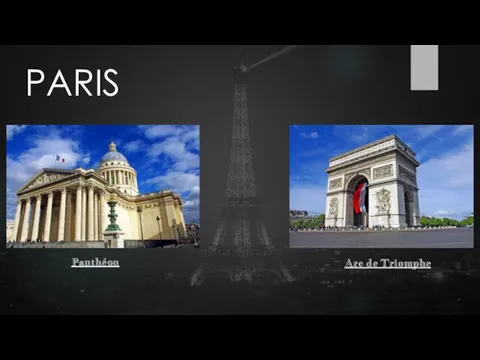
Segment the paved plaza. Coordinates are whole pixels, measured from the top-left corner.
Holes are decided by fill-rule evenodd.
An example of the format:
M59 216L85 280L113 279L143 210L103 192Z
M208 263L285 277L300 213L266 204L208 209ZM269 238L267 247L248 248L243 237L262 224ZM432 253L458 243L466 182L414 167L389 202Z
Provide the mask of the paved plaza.
M312 232L290 232L290 248L474 248L474 230L471 228L459 228L457 229L421 230L368 231Z

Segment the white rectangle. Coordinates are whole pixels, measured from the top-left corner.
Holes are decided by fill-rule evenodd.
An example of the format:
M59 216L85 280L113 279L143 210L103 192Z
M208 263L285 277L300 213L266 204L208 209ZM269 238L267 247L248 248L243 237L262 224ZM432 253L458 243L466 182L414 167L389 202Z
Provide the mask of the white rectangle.
M439 45L411 45L411 91L439 91Z

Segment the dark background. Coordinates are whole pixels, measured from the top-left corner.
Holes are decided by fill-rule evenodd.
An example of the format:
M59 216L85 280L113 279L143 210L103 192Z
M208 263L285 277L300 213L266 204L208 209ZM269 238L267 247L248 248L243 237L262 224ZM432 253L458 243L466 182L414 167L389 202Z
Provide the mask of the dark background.
M1 241L0 250L7 252L0 260L0 312L5 313L151 313L159 314L218 313L288 314L453 313L478 313L480 309L480 258L478 250L283 250L283 260L298 281L290 285L275 285L269 281L251 286L213 281L195 290L189 287L188 279L202 260L201 252L189 247L176 250L3 250L5 242ZM0 119L10 124L200 124L201 142L201 196L200 207L202 246L208 245L214 233L223 203L228 170L232 120L233 96L232 66L237 65L242 57L248 66L284 46L277 45L166 45L162 46L4 46L0 47L1 95ZM479 115L480 47L475 45L440 45L440 92L410 92L410 45L306 45L252 70L248 84L249 118L254 168L264 219L278 249L288 249L289 172L289 124L387 124L450 123L475 124ZM114 97L69 97L60 89L47 98L46 94L57 70L61 69L72 90L75 68L92 70L114 68L119 74L114 77L120 92ZM346 259L363 260L385 256L402 260L427 259L436 270L430 274L407 272L348 273L342 270ZM85 259L96 257L120 260L121 269L70 269L70 260L73 256ZM27 68L42 69L46 75L44 86L35 86L31 97L27 97Z

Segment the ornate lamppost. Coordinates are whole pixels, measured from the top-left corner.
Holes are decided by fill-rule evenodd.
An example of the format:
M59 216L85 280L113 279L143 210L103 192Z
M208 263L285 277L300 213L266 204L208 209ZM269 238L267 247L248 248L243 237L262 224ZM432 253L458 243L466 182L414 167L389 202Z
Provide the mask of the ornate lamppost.
M142 214L143 211L141 207L139 207L138 206L137 211L139 215L140 224L141 234L141 239L143 242L144 238L143 231Z
M159 239L161 242L162 238L161 235L160 220L161 220L159 216L156 217L158 218L156 218L159 231Z
M121 229L117 223L116 225L116 220L118 216L115 211L115 207L117 203L116 198L116 197L113 193L109 198L107 204L108 204L110 208L110 212L108 216L110 219L110 223L106 229L105 231L121 231Z

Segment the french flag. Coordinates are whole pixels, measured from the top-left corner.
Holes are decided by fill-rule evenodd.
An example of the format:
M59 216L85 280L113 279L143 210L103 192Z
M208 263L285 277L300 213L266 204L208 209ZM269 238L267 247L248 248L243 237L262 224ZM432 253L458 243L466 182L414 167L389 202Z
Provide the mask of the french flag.
M366 212L365 201L365 197L367 185L367 183L363 183L355 190L354 195L354 210L356 214L358 214Z
M66 160L58 155L56 155L56 161L59 161L64 163L65 161Z

